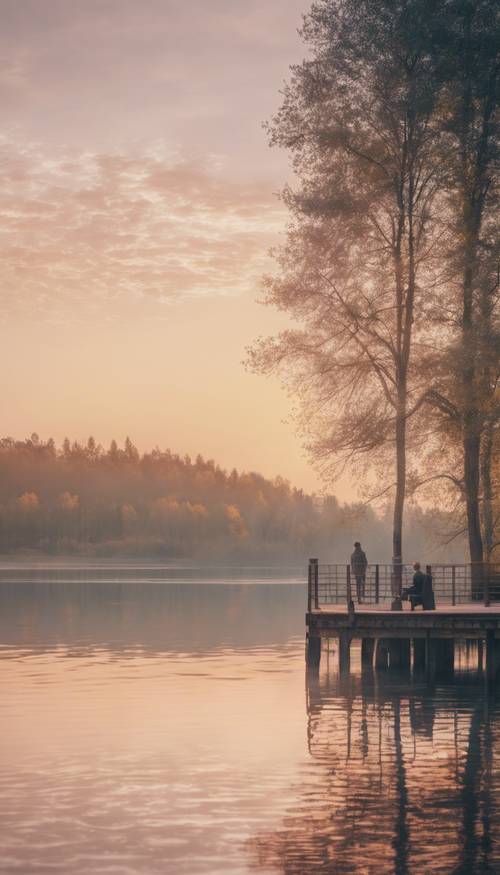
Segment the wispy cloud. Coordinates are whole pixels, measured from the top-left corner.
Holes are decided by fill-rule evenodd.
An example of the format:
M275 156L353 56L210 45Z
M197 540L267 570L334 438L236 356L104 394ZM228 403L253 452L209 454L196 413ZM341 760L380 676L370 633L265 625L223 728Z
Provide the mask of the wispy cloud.
M302 55L296 31L309 0L185 0L149 0L143 5L134 0L89 0L74 3L66 0L2 0L2 27L0 31L0 91L3 131L15 126L29 139L52 144L65 143L84 148L107 149L109 144L148 143L159 137L184 149L200 143L205 150L227 155L237 173L243 173L256 162L271 175L281 168L277 151L269 152L259 124L278 106L277 92L290 65Z
M189 160L153 153L141 155L77 153L65 150L47 153L35 145L20 147L13 143L4 143L0 149L2 184L0 198L0 290L4 312L15 310L62 315L77 311L114 308L112 303L125 297L148 297L164 303L184 296L237 294L256 286L266 261L268 248L283 223L283 212L268 183L246 183L227 180L223 169L214 161Z

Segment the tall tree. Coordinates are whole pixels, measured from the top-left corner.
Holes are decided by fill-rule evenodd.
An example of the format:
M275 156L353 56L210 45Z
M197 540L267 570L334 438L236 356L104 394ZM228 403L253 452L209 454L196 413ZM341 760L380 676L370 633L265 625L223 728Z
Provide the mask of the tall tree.
M298 189L286 189L283 197L292 214L286 245L278 253L279 274L266 280L266 301L292 315L301 325L301 330L290 330L273 339L258 341L249 355L253 367L265 371L280 370L299 401L299 422L308 436L312 456L321 463L356 466L382 459L387 470L387 452L395 458L383 488L394 488L393 555L397 563L401 561L404 508L407 482L407 452L413 413L419 408L424 389L418 378L420 350L415 344L422 333L426 312L424 280L433 274L435 225L431 208L440 184L439 132L432 123L436 97L429 24L434 3L413 0L397 3L387 0L319 0L304 21L303 35L310 51L306 61L292 69L291 79L284 91L282 106L269 127L272 144L286 148L292 154Z
M481 517L486 545L491 541L492 455L499 418L498 385L499 372L498 289L498 156L499 6L492 0L453 0L440 5L440 14L436 21L433 43L436 54L436 78L439 83L440 100L435 122L443 128L447 174L446 181L448 200L442 217L448 229L447 282L444 290L445 308L450 315L451 335L442 355L441 381L428 396L428 400L441 415L458 429L463 461L463 492L466 509L470 557L473 563L483 562L484 550Z

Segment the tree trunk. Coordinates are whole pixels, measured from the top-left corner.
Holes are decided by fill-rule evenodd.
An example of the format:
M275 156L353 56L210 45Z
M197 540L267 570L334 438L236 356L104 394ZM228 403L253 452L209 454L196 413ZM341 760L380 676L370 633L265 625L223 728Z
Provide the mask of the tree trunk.
M404 509L406 490L406 387L400 387L400 396L396 418L395 436L396 440L396 492L394 505L393 522L393 593L394 599L392 605L393 610L400 610L402 606L401 600L402 584L402 542Z
M463 285L462 338L463 362L462 382L463 388L463 412L462 429L464 476L464 483L467 517L470 558L471 563L481 563L483 559L483 545L482 541L479 498L480 494L480 456L481 412L478 406L476 371L477 346L474 332L473 299L473 278L477 246L477 231L473 227L466 254ZM464 224L471 222L470 211L465 208Z
M402 169L398 193L399 217L394 256L394 261L396 296L396 336L395 381L397 389L395 428L396 462L396 490L393 515L393 527L392 610L402 610L401 596L402 584L401 572L403 520L406 486L406 418L407 386L406 379L409 356L412 320L408 320L408 312L405 308L404 274L402 252L402 243L405 232L405 197L404 182L407 166L407 142L405 138L402 153Z
M406 485L406 421L404 413L401 409L400 403L396 414L395 433L396 455L396 489L393 514L393 547L392 552L394 565L401 564L402 556L402 540L404 508Z
M483 529L483 544L485 551L485 560L489 562L492 557L494 538L493 488L491 471L493 452L493 428L490 422L484 432L481 460L482 511Z
M460 128L462 211L462 226L464 242L462 320L462 346L463 368L462 374L463 404L462 434L464 458L464 481L467 516L470 559L472 563L483 563L483 543L481 529L480 498L480 468L481 434L484 427L484 416L478 382L481 338L475 323L475 286L477 282L479 246L489 181L491 158L489 154L489 145L492 135L491 121L496 104L496 89L497 63L492 65L487 81L483 82L482 106L480 116L476 114L473 93L475 71L474 50L474 5L469 5L464 13L464 39ZM480 120L481 128L479 138L473 137L476 118Z
M464 479L466 502L470 559L471 563L483 563L483 544L481 528L479 497L480 473L480 444L479 435L470 432L465 426L463 443L464 453Z

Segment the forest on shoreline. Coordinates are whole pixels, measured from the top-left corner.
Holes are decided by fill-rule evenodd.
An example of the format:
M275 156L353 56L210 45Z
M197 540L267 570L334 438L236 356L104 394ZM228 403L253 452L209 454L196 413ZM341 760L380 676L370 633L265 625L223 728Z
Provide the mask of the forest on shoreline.
M45 442L35 434L21 441L8 437L0 440L0 553L10 556L37 555L177 559L254 562L289 562L315 555L336 563L348 560L354 539L361 539L371 561L390 562L391 517L363 503L341 504L333 495L320 498L295 488L280 476L270 480L254 472L225 471L213 461L198 455L195 459L158 449L141 454L128 437L122 449L114 440L106 450L91 437L86 443L65 441L59 449L51 438ZM452 538L456 522L450 513L409 506L405 558L406 562L420 556L431 561L464 561L466 549L463 536Z

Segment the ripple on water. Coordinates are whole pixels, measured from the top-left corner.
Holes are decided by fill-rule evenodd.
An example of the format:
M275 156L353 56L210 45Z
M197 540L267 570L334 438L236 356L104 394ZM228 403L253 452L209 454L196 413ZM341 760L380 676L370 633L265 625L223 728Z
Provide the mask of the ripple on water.
M22 593L0 587L0 631L3 644L0 773L0 873L171 875L274 873L466 873L500 871L500 717L497 704L469 670L459 683L448 680L430 684L360 674L358 653L353 654L353 676L338 678L335 652L324 654L320 675L306 680L304 671L303 594L298 586L244 585L139 585L129 581L126 585L67 583L62 589L43 583ZM475 654L470 648L461 665L474 665Z

